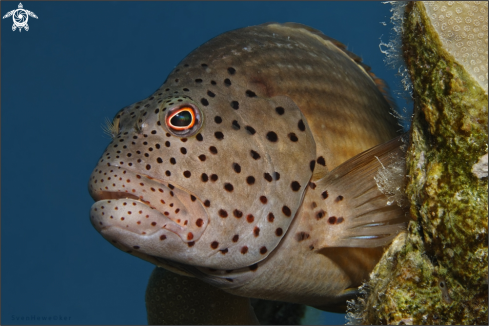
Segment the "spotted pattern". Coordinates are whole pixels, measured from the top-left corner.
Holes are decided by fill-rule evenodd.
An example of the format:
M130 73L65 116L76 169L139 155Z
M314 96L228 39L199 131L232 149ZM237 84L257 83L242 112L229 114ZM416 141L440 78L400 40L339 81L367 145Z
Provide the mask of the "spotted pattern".
M154 232L164 238L165 246L135 243L129 247L139 246L139 251L167 259L179 260L184 252L192 257L193 265L214 267L225 266L232 267L250 266L273 251L287 230L301 203L303 193L310 180L316 161L315 144L305 119L297 105L286 96L270 97L263 88L244 83L242 74L232 64L220 65L206 61L197 51L185 59L170 75L165 83L151 97L120 110L114 121L118 130L94 171L91 192L100 192L102 199L109 190L103 188L111 181L94 176L102 169L115 167L132 175L141 174L145 181L135 187L117 185L117 192L135 189L134 197L142 197L151 204L141 211L154 210L150 216L164 216L148 223L143 219L131 230L138 234ZM196 109L203 122L202 127L188 136L176 136L168 127L165 119L167 112L188 104ZM127 223L128 214L118 206L117 218L120 224ZM175 238L176 233L186 244L182 247ZM217 250L221 254L209 255L208 250ZM107 209L100 221L106 223ZM137 207L148 204L137 202Z

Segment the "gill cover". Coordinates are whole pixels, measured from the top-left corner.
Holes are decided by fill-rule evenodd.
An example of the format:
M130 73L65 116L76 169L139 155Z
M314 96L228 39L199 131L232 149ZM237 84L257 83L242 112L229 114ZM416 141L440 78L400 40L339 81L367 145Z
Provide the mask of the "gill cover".
M153 218L155 227L148 221L141 222L137 218L111 219L116 213L100 215L102 202L95 203L91 212L97 228L111 242L145 255L201 267L232 269L250 265L267 257L284 236L300 205L314 167L315 143L306 120L295 103L285 95L271 98L248 97L240 102L240 110L230 109L229 102L239 97L231 93L225 94L217 93L211 106L204 106L193 99L204 97L204 90L193 88L188 96L173 96L162 101L155 107L139 110L143 101L124 110L120 115L120 134L108 148L108 152L99 164L98 171L119 168L118 173L127 173L123 180L130 174L137 199L124 200ZM190 107L198 118L189 129L196 127L194 135L176 136L174 128L166 123L175 111ZM96 172L90 180L93 193L99 185L93 184L98 177ZM118 204L119 199L104 205L110 207ZM138 121L141 126L141 135L134 126ZM125 191L121 184L111 191ZM178 205L179 215L174 214ZM152 189L162 189L164 193Z

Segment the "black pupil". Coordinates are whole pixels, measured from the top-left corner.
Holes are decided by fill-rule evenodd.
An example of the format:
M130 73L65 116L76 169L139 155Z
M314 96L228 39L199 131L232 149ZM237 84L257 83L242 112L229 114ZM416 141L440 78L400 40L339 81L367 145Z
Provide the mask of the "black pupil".
M189 126L192 122L192 116L190 112L186 111L181 111L173 116L170 121L173 126L180 127L184 127Z

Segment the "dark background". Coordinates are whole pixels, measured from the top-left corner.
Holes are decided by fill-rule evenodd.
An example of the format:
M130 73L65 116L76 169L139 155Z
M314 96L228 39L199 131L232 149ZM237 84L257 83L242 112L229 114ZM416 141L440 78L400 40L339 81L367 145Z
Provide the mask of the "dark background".
M3 19L1 27L1 182L1 296L2 324L143 324L147 323L144 302L146 283L153 268L151 264L119 251L103 239L90 224L88 214L92 201L87 190L88 177L109 141L100 128L105 118L112 118L120 108L147 97L161 85L175 65L191 51L214 36L233 29L268 22L297 22L312 26L347 45L349 50L361 56L377 75L385 80L394 90L399 89L394 70L386 67L379 49L380 37L385 42L389 41L391 6L376 2L36 2L22 1L24 8L35 13L39 19L29 18L30 31L12 31L12 17ZM322 313L316 322L333 324L344 323L344 315ZM1 1L1 16L17 8L18 2ZM52 317L46 321L30 320L31 317ZM408 105L401 99L396 99L401 108Z

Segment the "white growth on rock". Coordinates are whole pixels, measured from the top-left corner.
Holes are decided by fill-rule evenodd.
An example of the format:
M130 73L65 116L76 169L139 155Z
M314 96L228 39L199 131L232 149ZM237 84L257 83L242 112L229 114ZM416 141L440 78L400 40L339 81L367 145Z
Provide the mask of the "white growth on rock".
M382 193L388 197L387 205L389 206L396 202L399 207L403 207L407 204L405 192L405 159L395 154L391 154L391 158L394 162L386 166L383 165L377 157L377 159L382 166L374 177L378 188Z
M488 154L485 154L479 158L479 161L475 164L474 164L472 168L472 172L476 177L480 179L481 178L488 177Z

